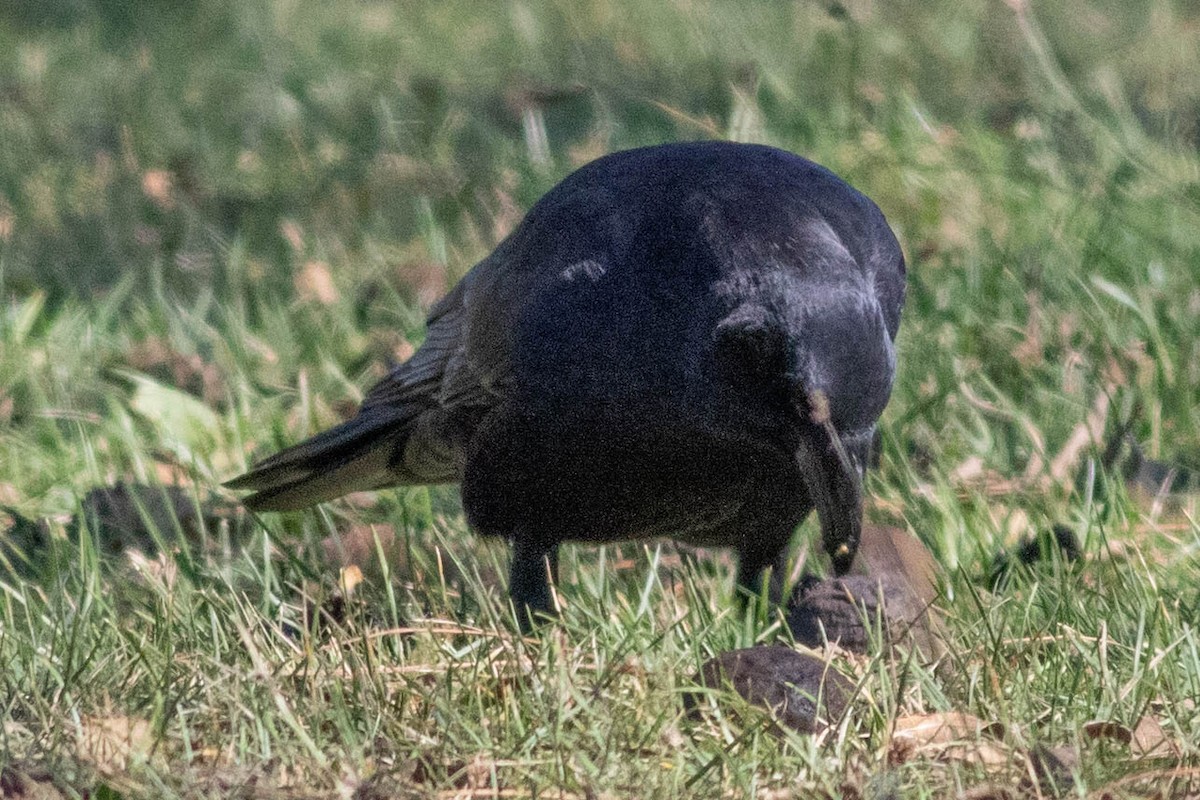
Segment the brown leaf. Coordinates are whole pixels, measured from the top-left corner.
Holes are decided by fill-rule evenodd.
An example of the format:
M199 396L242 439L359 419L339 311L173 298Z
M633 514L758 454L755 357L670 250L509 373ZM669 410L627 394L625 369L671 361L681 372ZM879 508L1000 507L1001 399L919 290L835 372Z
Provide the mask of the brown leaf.
M1104 800L1135 797L1151 800L1200 800L1200 767L1182 766L1174 766L1166 768L1156 768L1124 775L1110 783L1091 792L1088 796Z
M893 725L893 737L907 737L924 744L947 743L963 739L972 739L984 735L994 738L1001 738L1006 731L1001 723L987 723L975 716L964 712L951 711L937 713L909 715L898 718Z
M1003 734L1003 726L998 723L987 723L972 715L962 712L946 712L905 716L895 720L889 752L889 762L902 763L916 757L931 758L942 761L957 761L995 767L1010 763L1010 753L995 739Z
M380 365L381 375L387 372L386 363L397 364L405 362L415 353L416 349L408 340L402 332L392 328L376 327L368 331L368 344L371 356L385 363Z
M76 737L77 752L80 758L104 773L124 772L132 763L144 761L151 755L154 743L152 726L147 720L119 715L98 717L84 717L80 721Z
M341 590L346 597L351 596L357 587L364 581L364 576L360 568L356 565L350 565L340 570L339 579L339 583Z
M948 478L953 485L968 484L978 481L985 476L985 465L983 459L977 455L973 455L958 465L950 472Z
M1039 293L1032 291L1026 293L1026 298L1029 312L1023 333L1024 338L1012 349L1012 355L1022 367L1030 368L1040 365L1045 359L1045 344L1042 333L1042 329L1045 316Z
M467 761L456 758L447 758L443 750L439 748L422 753L416 758L408 782L410 786L431 783L440 783L444 780L460 791L445 796L465 797L486 796L481 793L491 788L486 797L508 796L499 794L501 787L493 784L492 777L498 767L506 765L487 754L476 754ZM364 798L373 798L372 794L364 794Z
M289 219L285 219L280 222L279 229L280 234L288 243L294 253L298 254L303 252L305 242L305 238L303 228L295 220Z
M1157 719L1151 716L1143 716L1139 721L1132 732L1130 744L1131 751L1135 758L1179 758L1182 754L1181 748L1175 740L1168 736Z
M11 241L15 226L16 218L10 206L2 200L0 200L0 241L6 242Z
M1127 746L1131 743L1133 735L1130 729L1118 723L1104 720L1096 720L1085 723L1080 730L1089 739L1095 741L1105 740L1119 743Z
M1110 397L1116 387L1108 386L1098 394L1092 408L1085 419L1076 425L1068 439L1059 452L1052 460L1050 466L1050 475L1054 482L1064 486L1074 474L1084 452L1093 447L1101 447L1105 423L1108 417Z

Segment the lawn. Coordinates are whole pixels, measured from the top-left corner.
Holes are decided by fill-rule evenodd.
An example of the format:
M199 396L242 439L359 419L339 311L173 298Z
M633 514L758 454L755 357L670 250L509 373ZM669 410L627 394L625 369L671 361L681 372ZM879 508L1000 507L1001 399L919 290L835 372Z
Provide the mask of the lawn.
M1200 797L1200 641L1194 626L1200 604L1200 11L1183 0L724 2L720 0L322 3L315 0L6 0L0 11L0 799L12 797L798 797ZM911 265L895 392L883 419L881 463L868 480L867 519L915 535L937 558L946 653L934 664L875 640L866 655L832 654L857 687L848 713L817 736L787 732L728 693L713 697L721 712L693 721L681 702L703 662L721 651L790 638L778 616L738 612L729 555L661 543L563 549L562 621L534 638L517 635L505 597L506 547L469 534L453 486L357 494L310 512L249 517L220 485L259 458L350 415L370 385L422 341L424 310L510 231L539 195L583 162L625 147L706 137L776 144L828 166L881 205ZM1059 524L1074 532L1081 558L1051 553L996 580L999 559ZM971 720L948 745L921 732L951 713ZM796 536L797 555L819 572L813 520Z

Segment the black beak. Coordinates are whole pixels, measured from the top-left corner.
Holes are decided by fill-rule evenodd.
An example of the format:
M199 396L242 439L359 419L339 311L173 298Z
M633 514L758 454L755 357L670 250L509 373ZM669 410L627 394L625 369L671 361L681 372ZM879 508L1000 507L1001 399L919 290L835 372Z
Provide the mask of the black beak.
M807 404L812 424L798 449L796 459L811 499L816 507L821 525L823 545L830 557L836 574L841 575L848 571L858 549L862 527L862 489L860 469L847 452L830 419L827 397L820 390L807 393Z

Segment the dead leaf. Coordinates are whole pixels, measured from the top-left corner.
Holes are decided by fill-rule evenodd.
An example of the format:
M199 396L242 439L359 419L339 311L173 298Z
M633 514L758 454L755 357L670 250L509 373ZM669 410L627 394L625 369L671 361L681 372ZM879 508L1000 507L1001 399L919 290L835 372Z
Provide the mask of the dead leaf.
M192 475L187 472L183 465L162 461L154 461L153 466L154 476L158 484L191 490L195 490L196 484Z
M1095 741L1107 740L1127 746L1131 744L1132 738L1132 731L1123 725L1111 721L1101 720L1095 720L1084 724L1080 731L1089 739Z
M987 723L972 715L962 712L939 713L903 716L895 721L889 751L889 762L895 764L903 763L917 757L976 764L986 767L998 767L1011 762L1011 755L998 740L1005 731L1000 723Z
M1130 749L1135 758L1179 758L1183 755L1179 744L1167 734L1156 718L1147 715L1140 719L1131 734Z
M928 714L907 715L896 719L893 728L893 738L900 737L911 738L921 743L947 743L966 738L977 738L982 735L997 739L1004 736L1006 728L1000 723L987 723L975 716L964 712L952 711Z
M950 473L948 477L951 483L956 485L970 483L979 479L985 475L985 467L983 459L979 456L975 455L969 457L953 469Z
M0 241L7 242L11 240L15 226L16 217L11 208L6 202L0 200Z
M392 357L398 363L402 363L408 360L416 352L416 348L406 339L402 339L393 350Z
M149 557L137 550L128 550L126 555L134 571L151 583L163 587L168 591L176 585L178 574L178 562L160 553L155 557Z
M1045 316L1039 292L1031 291L1026 293L1026 298L1029 312L1023 333L1023 340L1013 348L1012 354L1018 363L1027 368L1031 368L1042 364L1045 359L1045 344L1042 334L1042 328Z
M388 365L400 364L406 361L415 353L416 349L408 340L402 332L392 328L374 327L367 332L369 351L374 359L378 361L378 370L377 377L381 377L391 370Z
M298 254L303 251L305 240L303 228L295 220L289 219L285 219L280 222L279 229L280 234L288 243L294 253Z
M152 727L147 720L119 715L98 717L82 717L75 735L78 756L104 774L122 773L133 763L146 761L153 751L154 739Z
M1175 766L1168 768L1158 768L1126 775L1092 792L1088 796L1103 800L1114 800L1118 798L1137 797L1152 800L1200 800L1200 767Z
M460 791L447 794L446 797L473 797L477 796L498 797L508 796L500 786L493 785L492 776L502 767L511 765L511 762L498 761L494 756L479 753L467 761L455 758L447 760L444 752L440 749L432 749L417 756L408 780L408 786L446 782Z

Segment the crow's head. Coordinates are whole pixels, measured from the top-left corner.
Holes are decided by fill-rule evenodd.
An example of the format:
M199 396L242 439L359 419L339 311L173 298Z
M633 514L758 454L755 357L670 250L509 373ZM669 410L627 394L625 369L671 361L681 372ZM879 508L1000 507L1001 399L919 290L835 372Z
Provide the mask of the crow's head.
M862 526L862 480L877 420L889 398L895 367L894 349L878 305L870 292L856 292L853 287L805 287L777 295L768 302L745 302L723 319L717 328L717 355L725 373L737 383L741 392L761 395L760 407L783 418L795 435L795 457L810 497L820 517L824 546L838 575L848 570L857 550Z

